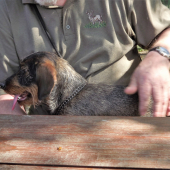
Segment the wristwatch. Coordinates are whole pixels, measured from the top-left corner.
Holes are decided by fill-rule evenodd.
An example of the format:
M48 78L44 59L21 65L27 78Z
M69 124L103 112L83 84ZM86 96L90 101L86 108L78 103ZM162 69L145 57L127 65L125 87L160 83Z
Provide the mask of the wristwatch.
M149 53L151 51L155 51L159 53L161 55L165 57L169 60L170 60L170 54L168 50L166 48L158 46L159 47L151 48L153 49L149 50Z

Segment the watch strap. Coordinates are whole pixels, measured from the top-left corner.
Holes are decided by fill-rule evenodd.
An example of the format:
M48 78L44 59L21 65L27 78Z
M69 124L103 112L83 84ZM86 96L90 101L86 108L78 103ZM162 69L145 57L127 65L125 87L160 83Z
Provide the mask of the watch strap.
M151 51L155 51L159 53L161 55L165 57L170 60L170 53L169 52L166 48L158 46L159 47L155 47L149 50L149 53Z

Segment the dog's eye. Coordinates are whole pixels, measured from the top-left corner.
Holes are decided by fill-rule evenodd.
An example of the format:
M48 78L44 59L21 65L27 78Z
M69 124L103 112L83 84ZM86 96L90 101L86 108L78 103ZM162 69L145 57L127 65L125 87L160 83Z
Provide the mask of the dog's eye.
M26 69L21 69L19 73L18 74L19 83L22 85L28 86L29 85L30 85L33 79L33 76L29 74L31 73L29 72L28 68Z
M17 75L18 75L19 78L24 76L25 74L25 70L20 70Z

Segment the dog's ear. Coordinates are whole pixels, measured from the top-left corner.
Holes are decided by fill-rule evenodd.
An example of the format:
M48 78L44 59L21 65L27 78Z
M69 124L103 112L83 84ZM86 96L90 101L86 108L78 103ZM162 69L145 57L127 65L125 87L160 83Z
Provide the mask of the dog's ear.
M45 63L39 65L36 71L36 81L38 88L38 99L41 100L42 100L47 97L50 93L53 87L55 82L56 82L56 71L53 65L49 62L45 62Z

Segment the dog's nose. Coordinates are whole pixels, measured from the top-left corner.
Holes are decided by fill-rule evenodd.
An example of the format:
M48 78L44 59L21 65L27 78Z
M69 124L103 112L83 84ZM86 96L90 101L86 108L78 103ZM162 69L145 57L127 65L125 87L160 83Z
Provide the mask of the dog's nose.
M4 83L0 83L0 88L3 89L5 88L5 84Z

